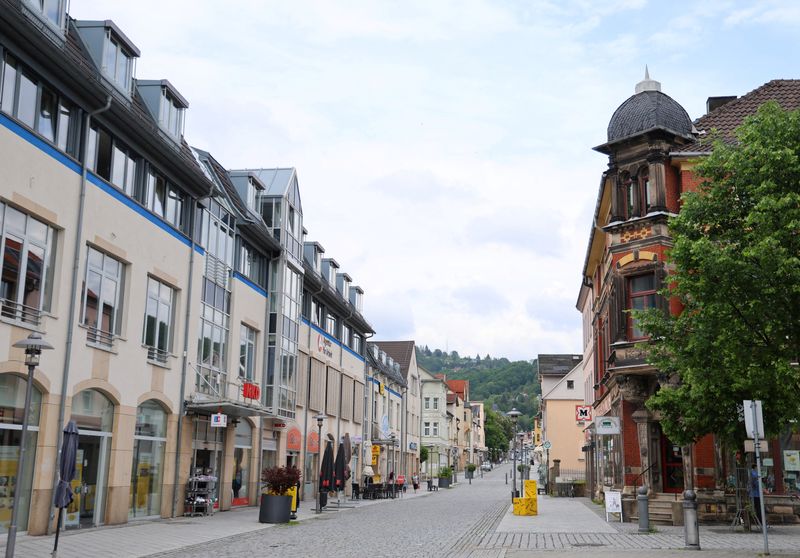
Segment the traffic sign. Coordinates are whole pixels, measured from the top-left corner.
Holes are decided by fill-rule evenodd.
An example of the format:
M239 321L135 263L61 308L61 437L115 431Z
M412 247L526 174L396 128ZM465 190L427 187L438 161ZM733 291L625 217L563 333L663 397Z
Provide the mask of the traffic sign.
M551 442L549 441L544 441L542 445L545 450L549 450L551 447Z

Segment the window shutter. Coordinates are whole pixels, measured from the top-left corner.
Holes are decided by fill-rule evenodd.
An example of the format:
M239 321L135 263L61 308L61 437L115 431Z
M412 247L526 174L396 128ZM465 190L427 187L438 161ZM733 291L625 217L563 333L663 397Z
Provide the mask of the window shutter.
M625 283L625 278L615 272L612 276L612 290L610 300L609 321L611 337L610 342L625 341L627 337L627 315L625 311L627 305Z
M668 274L664 265L659 265L655 271L655 281L656 289L660 291L668 286ZM669 299L659 294L656 297L656 306L666 314L669 312Z

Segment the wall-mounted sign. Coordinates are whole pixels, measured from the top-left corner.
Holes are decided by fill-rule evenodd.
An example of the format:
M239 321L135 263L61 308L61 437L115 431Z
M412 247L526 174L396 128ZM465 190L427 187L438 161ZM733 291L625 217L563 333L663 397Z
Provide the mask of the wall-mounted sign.
M210 426L220 428L227 427L227 415L221 413L211 414L210 421Z
M620 434L620 422L619 417L599 417L596 421L595 427L598 435L611 435Z
M317 339L317 347L318 351L324 355L329 358L333 358L333 345L331 341L326 337L320 333Z
M242 386L242 394L244 398L249 399L260 399L260 387L256 384L249 382L244 382Z
M576 405L575 410L575 420L581 422L587 422L592 420L592 405Z
M378 390L380 395L384 395L385 391L385 387L383 383L381 381L378 385Z
M273 422L272 426L274 430L282 430L286 428L288 423L284 422Z
M320 446L319 435L315 432L310 432L307 437L307 451L311 453L315 453L319 452Z
M372 459L371 464L375 466L379 464L380 453L381 449L379 445L375 445L371 446L371 455Z
M298 451L302 450L302 436L300 431L296 426L288 431L287 436L287 450Z
M416 442L410 442L409 445L409 449L412 450L416 450L418 446Z

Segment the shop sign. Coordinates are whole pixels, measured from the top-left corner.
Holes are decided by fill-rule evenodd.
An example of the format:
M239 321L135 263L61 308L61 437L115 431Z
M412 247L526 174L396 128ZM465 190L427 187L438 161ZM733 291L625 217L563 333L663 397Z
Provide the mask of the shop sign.
M417 448L417 443L415 442L410 442L409 445L409 449L412 450L416 450Z
M784 450L783 452L784 466L785 471L800 471L800 451L796 450Z
M592 405L576 405L575 410L575 420L579 422L590 421L592 420Z
M242 394L244 398L249 399L260 399L260 387L256 384L249 382L244 382L242 389Z
M320 333L317 340L317 348L319 352L323 354L329 358L333 358L333 345L331 341Z
M600 417L596 422L596 431L598 435L611 435L620 434L620 421L619 417Z
M227 427L227 415L221 413L211 414L210 425L211 427L215 427L220 428Z
M357 445L362 443L363 439L361 435L356 435L358 436L353 436L351 440L354 445Z
M372 445L371 448L372 461L371 464L376 467L379 463L380 454L381 450L380 446L376 445Z
M319 436L316 432L311 432L307 438L307 451L311 453L315 453L319 452L320 447L320 443Z
M283 430L287 427L287 423L283 422L273 422L272 426L273 430Z
M295 427L290 430L287 434L287 450L300 451L302 448L302 437L301 433L299 429Z

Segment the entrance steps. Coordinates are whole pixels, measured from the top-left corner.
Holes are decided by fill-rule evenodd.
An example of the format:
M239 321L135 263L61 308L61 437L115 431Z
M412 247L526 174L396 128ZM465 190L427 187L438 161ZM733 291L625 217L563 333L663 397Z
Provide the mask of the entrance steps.
M648 507L649 523L656 525L683 525L682 506L682 495L669 493L654 493L649 496ZM631 522L638 522L638 505L634 505L634 513L630 517Z

